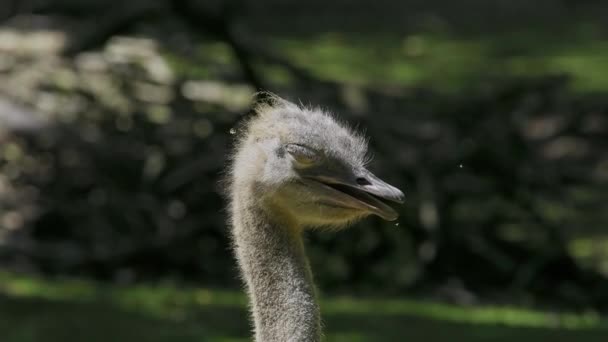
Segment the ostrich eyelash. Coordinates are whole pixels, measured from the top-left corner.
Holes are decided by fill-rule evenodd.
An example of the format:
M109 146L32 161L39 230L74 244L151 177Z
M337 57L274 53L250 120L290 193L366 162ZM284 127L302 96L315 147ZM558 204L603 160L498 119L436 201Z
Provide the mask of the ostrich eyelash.
M362 162L363 166L366 167L374 160L375 156L373 153L369 152L368 153L364 155Z

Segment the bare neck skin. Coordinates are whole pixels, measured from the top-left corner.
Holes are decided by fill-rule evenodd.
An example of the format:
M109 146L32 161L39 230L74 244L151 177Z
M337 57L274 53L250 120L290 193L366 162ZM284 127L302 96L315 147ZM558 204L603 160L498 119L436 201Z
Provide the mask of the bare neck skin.
M239 200L232 203L232 212L233 234L237 259L247 286L255 327L255 342L319 342L321 338L320 317L311 272L305 255L300 228L292 221L277 214L255 198L251 190L244 189L237 195Z

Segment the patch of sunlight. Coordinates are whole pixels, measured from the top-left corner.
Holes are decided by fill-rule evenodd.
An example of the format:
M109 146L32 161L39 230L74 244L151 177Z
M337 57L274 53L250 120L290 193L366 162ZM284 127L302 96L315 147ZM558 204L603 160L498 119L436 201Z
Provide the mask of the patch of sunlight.
M372 341L373 339L363 334L351 333L331 333L326 335L326 337L327 341L336 342L361 342Z
M0 272L0 293L5 293L11 296L40 298L56 300L94 301L98 300L109 301L124 308L140 311L160 317L173 316L187 310L206 305L241 308L246 306L246 298L238 292L228 291L189 288L183 289L170 285L136 285L125 287L99 284L94 282L77 280L52 280L29 276L24 276Z
M519 32L464 37L432 32L423 32L405 36L377 35L369 36L344 33L328 33L309 38L277 37L270 39L276 54L285 56L294 65L305 70L318 79L340 82L360 86L429 86L441 91L453 92L482 84L487 80L515 77L536 77L548 74L567 74L573 79L572 88L576 91L599 91L608 89L608 44L590 30L573 30L566 36L556 35L552 32L538 32L531 30ZM209 79L225 77L226 73L240 73L240 68L229 46L225 43L208 41L200 44L192 56L179 55L165 50L164 56L178 76L188 79ZM265 80L279 86L291 85L294 77L282 66L269 63L254 63L255 67Z
M306 39L275 38L275 49L287 56L290 61L321 79L370 86L378 85L431 86L444 91L452 91L468 87L489 78L532 77L548 74L566 74L572 77L574 91L608 90L608 45L595 37L574 32L571 37L557 39L551 35L532 32L522 32L515 34L469 37L459 37L430 33L421 33L405 37L375 36L371 37L342 34L328 34Z
M474 40L459 40L428 34L419 34L403 38L393 37L350 37L327 35L306 41L278 40L276 45L298 65L308 70L314 75L323 79L366 85L386 84L409 85L425 84L446 89L462 86L461 82L482 69L484 60L488 58L488 45Z
M371 314L380 315L408 315L446 321L481 324L501 324L509 326L532 327L562 327L572 329L588 329L602 324L602 319L597 313L591 312L581 314L544 312L512 307L493 307L489 306L477 307L463 307L426 301L398 300L370 300L346 298L336 298L325 302L323 309L326 314L356 314L367 315Z
M572 255L579 258L587 258L592 256L594 252L594 247L596 243L595 239L585 238L576 239L569 244L569 250Z
M166 285L151 286L145 285L137 285L128 287L111 287L107 293L111 301L126 309L141 311L148 313L161 318L169 316L173 317L182 315L186 312L195 310L198 307L210 306L221 307L229 307L244 308L247 303L245 297L237 292L217 290L199 289L190 288L184 289Z
M184 83L181 90L183 95L190 100L195 101L199 101L224 107L234 111L240 111L244 110L250 106L255 89L247 84L228 84L223 82L208 80L192 80Z
M83 300L89 300L95 298L99 289L90 282L75 280L56 280L50 281L28 276L15 275L15 274L0 272L0 291L16 297L37 297L58 300L70 299Z
M608 275L608 237L604 236L593 236L589 237L576 238L568 244L568 249L572 256L578 260L583 265L597 268L603 274Z
M149 105L145 107L145 111L147 115L148 121L155 124L162 125L167 124L171 119L172 114L170 106L158 105Z
M246 297L240 292L200 288L180 287L170 284L121 286L105 285L89 281L71 280L52 280L3 272L0 272L0 292L11 296L92 302L101 301L108 302L128 310L146 314L160 318L170 318L181 317L207 306L244 309L247 305ZM427 301L398 299L387 300L356 299L345 297L335 297L322 300L322 308L324 315L332 315L409 316L426 318L436 320L481 324L499 324L517 327L562 327L572 329L588 329L593 327L604 326L604 322L598 314L591 312L580 314L547 312L504 306L464 307ZM343 340L356 341L364 336L349 335L348 338L337 336L334 340Z
M573 88L580 91L591 90L608 90L608 47L595 53L592 49L588 48L580 51L580 54L567 54L556 56L550 61L551 68L568 74L573 77Z
M413 63L402 63L404 53L397 47L393 46L385 40L365 39L354 39L334 34L321 36L317 39L305 40L280 39L275 42L276 49L284 54L296 65L307 70L314 76L323 79L362 85L384 81L391 83L411 83L420 79L420 73Z

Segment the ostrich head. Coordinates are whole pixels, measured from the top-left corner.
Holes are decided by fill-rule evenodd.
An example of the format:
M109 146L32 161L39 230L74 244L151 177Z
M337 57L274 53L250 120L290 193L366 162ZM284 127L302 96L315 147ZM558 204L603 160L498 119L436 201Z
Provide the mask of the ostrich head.
M258 105L256 117L246 124L247 130L241 138L233 169L234 188L251 187L251 193L256 193L256 199L276 217L282 217L302 227L341 226L369 215L377 215L386 220L395 220L399 214L384 202L389 201L402 203L404 196L401 191L378 178L366 168L367 154L367 140L320 109L303 108L280 98L272 96L270 104Z

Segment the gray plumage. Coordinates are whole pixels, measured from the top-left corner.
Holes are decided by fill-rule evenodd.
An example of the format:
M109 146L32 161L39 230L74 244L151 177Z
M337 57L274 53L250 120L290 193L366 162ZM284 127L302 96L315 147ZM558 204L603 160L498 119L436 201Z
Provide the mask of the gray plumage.
M256 342L316 342L321 340L321 322L312 275L305 253L301 234L304 229L319 227L341 227L371 214L375 214L389 220L397 219L397 213L381 200L403 201L403 193L377 178L365 168L367 157L367 143L365 139L321 110L301 107L273 95L269 104L257 105L256 116L244 124L240 132L229 173L230 185L229 189L231 222L235 254L245 282L250 301L254 323Z

